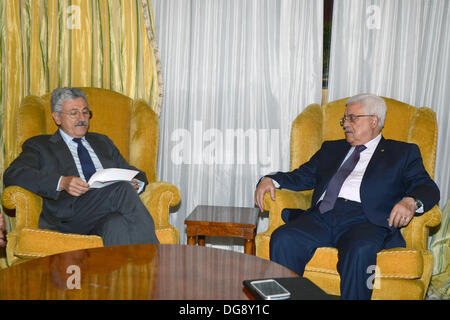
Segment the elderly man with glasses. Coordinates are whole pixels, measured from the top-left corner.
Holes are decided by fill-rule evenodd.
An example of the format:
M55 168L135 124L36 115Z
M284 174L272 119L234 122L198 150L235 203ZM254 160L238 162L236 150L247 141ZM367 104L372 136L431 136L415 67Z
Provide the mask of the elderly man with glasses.
M381 133L386 115L386 103L382 98L371 94L362 94L350 98L347 102L344 117L339 121L345 132L346 139L334 141L325 141L317 152L310 160L291 172L280 172L263 177L258 184L255 193L255 203L264 211L264 194L268 192L275 201L275 188L283 188L297 191L314 189L311 208L305 211L297 209L284 209L281 217L286 223L273 232L270 244L270 259L281 264L302 275L306 264L313 256L316 249L320 247L334 247L338 249L338 263L337 268L341 278L341 299L370 299L372 291L368 280L376 263L377 252L394 247L406 247L399 228L406 227L413 217L431 209L439 200L440 194L438 188L426 171L417 145L391 140L384 139Z
M52 116L59 129L52 135L42 135L33 137L24 142L21 153L11 164L4 173L5 186L18 185L43 197L43 207L39 220L39 228L54 230L62 232L101 236L105 246L126 244L159 243L155 233L154 221L138 195L148 182L145 173L128 164L112 141L105 135L89 132L89 122L92 116L86 95L80 88L57 88L52 93L51 100ZM121 168L139 171L133 183L122 181L100 188L92 189L87 182L96 171L108 168Z

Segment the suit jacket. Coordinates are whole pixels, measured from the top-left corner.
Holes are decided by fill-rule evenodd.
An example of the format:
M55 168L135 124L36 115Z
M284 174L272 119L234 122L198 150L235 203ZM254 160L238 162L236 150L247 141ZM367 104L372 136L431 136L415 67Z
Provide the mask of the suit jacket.
M41 135L33 137L24 142L22 148L22 152L11 164L4 173L4 182L6 186L17 185L26 189L43 197L43 206L41 214L41 218L56 224L65 219L70 218L73 212L70 208L76 197L72 196L65 191L57 191L57 185L61 176L80 176L71 153L67 145L58 131L52 135ZM85 137L95 152L104 168L121 168L135 170L139 170L128 164L112 141L106 136L101 134L88 132ZM148 183L145 173L140 171L136 178L142 181L146 184Z
M404 197L409 196L423 201L424 212L428 211L439 201L440 195L438 187L425 170L418 145L392 140L387 140L382 137L368 165L363 177L360 188L360 196L363 210L369 221L376 225L388 227L388 218L393 207ZM322 194L326 189L329 182L340 166L352 145L345 140L325 141L319 150L312 157L309 161L293 171L285 173L281 172L267 176L278 182L281 188L291 189L296 191L314 189L312 200L312 207L314 207Z

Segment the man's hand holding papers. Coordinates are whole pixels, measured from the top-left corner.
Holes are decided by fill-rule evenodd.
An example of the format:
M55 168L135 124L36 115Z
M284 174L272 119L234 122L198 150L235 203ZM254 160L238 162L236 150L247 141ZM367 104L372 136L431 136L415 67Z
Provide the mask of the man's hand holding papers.
M89 179L88 183L91 188L101 188L116 182L121 181L128 181L134 185L137 181L136 179L132 179L140 172L136 170L123 169L119 168L109 168L107 169L99 170Z

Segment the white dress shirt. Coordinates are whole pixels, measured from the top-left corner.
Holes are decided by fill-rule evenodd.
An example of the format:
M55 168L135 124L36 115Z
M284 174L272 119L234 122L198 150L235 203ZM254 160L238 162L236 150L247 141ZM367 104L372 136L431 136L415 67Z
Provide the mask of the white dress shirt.
M379 135L370 141L363 145L367 148L360 153L360 158L354 169L346 179L343 184L340 190L338 197L357 202L361 202L360 193L360 187L364 174L373 154L381 139L381 132ZM352 146L346 156L341 165L350 157L356 147ZM323 199L325 191L320 198L319 201Z

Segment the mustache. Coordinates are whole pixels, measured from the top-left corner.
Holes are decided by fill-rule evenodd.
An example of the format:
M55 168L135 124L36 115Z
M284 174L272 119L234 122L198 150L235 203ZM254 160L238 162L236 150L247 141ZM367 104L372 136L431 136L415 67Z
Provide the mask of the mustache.
M88 126L88 122L84 121L80 121L76 123L75 126L75 127L82 126L86 126L86 127Z

